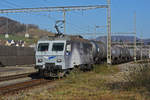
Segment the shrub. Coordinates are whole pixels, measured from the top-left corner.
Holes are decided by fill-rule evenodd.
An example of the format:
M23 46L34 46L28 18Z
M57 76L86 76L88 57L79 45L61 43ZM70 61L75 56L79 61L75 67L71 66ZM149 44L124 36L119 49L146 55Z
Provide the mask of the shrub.
M150 87L149 83L150 85L150 64L146 63L147 64L133 64L129 66L126 66L126 71L124 71L124 73L123 77L124 81L122 82L118 82L111 84L109 84L112 90L113 89L121 89L126 90L139 89L144 88L148 89Z

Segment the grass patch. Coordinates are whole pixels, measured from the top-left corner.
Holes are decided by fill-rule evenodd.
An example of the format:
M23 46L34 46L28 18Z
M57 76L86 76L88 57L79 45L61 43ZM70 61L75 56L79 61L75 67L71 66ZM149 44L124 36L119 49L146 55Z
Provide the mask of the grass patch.
M51 89L44 90L43 92L37 93L34 94L34 93L23 96L20 100L33 100L31 99L39 100L43 100L41 99L48 100L89 100L150 100L150 97L145 94L141 94L141 93L136 91L122 90L118 90L110 88L110 86L108 86L107 82L111 76L112 76L119 72L119 69L115 66L108 66L105 64L103 65L95 65L93 71L85 72L83 72L77 69L74 69L67 77L62 80L58 81L58 84L55 88ZM146 91L144 90L143 90L144 92Z
M116 66L113 66L112 64L112 66L105 64L101 65L94 65L94 70L93 70L95 73L104 74L104 75L109 74L114 74L120 71L119 70Z
M141 89L146 88L150 93L150 64L146 63L147 64L138 64L138 66L134 67L129 67L129 71L130 69L129 74L130 75L126 76L126 79L128 79L127 83L128 82L125 86L125 89L130 89L128 90L135 89L135 90L138 89L143 88Z

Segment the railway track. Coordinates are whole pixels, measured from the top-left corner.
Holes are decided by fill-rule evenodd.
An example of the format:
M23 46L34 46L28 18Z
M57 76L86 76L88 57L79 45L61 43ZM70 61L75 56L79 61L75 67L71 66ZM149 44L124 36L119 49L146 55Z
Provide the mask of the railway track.
M15 75L7 76L4 77L0 77L0 82L7 81L20 78L29 77L32 75L36 75L38 73L35 72L33 73L28 73Z
M11 93L16 93L18 91L30 88L34 86L40 85L48 82L50 82L53 80L47 80L39 77L37 72L33 72L35 73L29 73L14 75L10 76L0 77L0 83L5 81L8 82L6 81L10 82L9 81L22 78L30 77L34 78L32 80L28 80L24 82L15 83L0 87L0 95L3 95Z
M36 86L47 83L52 81L53 80L39 79L36 79L32 80L24 82L13 84L8 86L0 87L0 95L4 95L10 93L16 93L18 91L30 88L34 86Z

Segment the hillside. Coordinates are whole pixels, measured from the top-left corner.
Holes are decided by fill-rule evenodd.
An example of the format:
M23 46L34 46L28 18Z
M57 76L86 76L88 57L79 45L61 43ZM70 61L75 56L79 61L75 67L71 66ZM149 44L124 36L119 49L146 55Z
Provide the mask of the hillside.
M17 21L13 20L9 18L4 17L0 17L0 34L5 34L7 33L11 35L15 35L24 36L24 35L26 32L26 24L21 23ZM53 33L40 29L39 28L37 25L32 24L28 24L28 30L27 30L30 35L30 36L38 38L43 35L52 35Z
M26 24L21 23L17 21L4 17L0 17L0 42L1 40L0 45L5 45L6 41L9 40L13 40L17 41L22 40L26 42L26 45L30 45L35 44L40 37L50 35L48 36L52 36L55 34L51 32L49 32L45 30L40 29L37 25L32 24L28 24L28 28L27 33L29 34L29 38L27 38L29 39L25 38L26 30ZM5 38L5 34L7 33L9 34L9 38Z
M14 20L4 17L0 17L0 34L7 34L5 33L11 34L15 34L19 32L24 32L26 29L26 25ZM38 26L32 24L28 24L29 30L31 28L38 29Z

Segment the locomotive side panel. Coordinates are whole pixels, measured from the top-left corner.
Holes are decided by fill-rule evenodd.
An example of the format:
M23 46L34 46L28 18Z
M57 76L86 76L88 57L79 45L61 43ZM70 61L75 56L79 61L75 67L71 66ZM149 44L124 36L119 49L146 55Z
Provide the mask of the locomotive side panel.
M81 42L83 41L77 42L78 41L73 41L72 46L72 52L71 61L71 65L72 67L81 65L86 64L93 64L93 60L92 57L93 59L92 52L92 45L87 42Z

